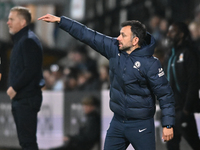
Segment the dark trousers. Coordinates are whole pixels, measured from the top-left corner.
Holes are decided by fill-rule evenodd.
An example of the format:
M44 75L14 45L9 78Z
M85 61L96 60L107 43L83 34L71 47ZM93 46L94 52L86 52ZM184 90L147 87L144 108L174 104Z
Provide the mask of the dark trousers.
M42 101L42 97L41 93L29 98L17 99L18 100L14 99L12 101L12 112L16 126L17 132L18 137L20 145L21 146L23 150L38 150L37 140L36 136L37 126L37 114L40 109Z
M180 150L180 145L181 137L183 136L188 143L192 148L194 150L200 150L200 142L198 134L198 132L195 119L194 114L186 115L181 111L176 111L176 120L174 128L174 138L168 142L167 143L167 149L170 150Z
M155 150L155 133L154 120L153 118L145 120L128 120L123 118L116 115L115 115L112 120L110 124L110 126L107 132L107 133L104 146L104 150L125 150L128 146L130 143L134 148L136 150Z

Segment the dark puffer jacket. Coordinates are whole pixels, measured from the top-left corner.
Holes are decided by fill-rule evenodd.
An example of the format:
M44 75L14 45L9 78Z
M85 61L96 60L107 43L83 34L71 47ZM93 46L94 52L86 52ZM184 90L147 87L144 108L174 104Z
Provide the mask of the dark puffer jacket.
M155 95L159 102L160 106L162 110L162 125L174 125L174 116L175 114L173 93L171 88L165 76L159 60L152 56L154 52L155 45L155 41L153 37L149 34L147 36L146 41L141 48L133 51L130 55L123 51L120 51L118 47L118 42L116 38L109 37L95 31L94 31L75 21L63 16L60 23L59 22L59 27L67 32L77 39L92 47L95 50L104 56L109 60L110 76L111 85L110 86L110 107L112 111L116 114L120 115L128 119L144 119L153 118L155 111Z

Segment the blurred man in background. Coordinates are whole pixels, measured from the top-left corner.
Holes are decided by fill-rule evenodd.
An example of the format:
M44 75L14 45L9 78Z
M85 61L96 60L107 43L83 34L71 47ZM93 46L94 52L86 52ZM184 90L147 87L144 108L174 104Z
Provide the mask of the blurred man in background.
M189 30L186 24L182 22L176 22L169 26L167 35L171 49L169 56L165 64L165 71L168 79L174 92L175 101L176 119L174 129L174 137L171 141L167 142L167 146L168 150L180 150L180 145L181 137L183 136L191 147L195 150L200 150L200 142L194 115L195 107L198 103L197 104L198 98L198 65L197 56L195 55L195 51L191 44L191 39Z
M64 138L65 144L61 147L53 149L51 150L91 150L95 147L93 146L97 147L98 150L100 150L100 134L101 130L100 125L101 127L100 116L100 100L93 96L87 96L89 97L84 97L82 101L83 112L84 112L86 119L82 126L80 127L79 132L78 134L74 135L69 135Z
M31 22L31 14L28 9L24 7L16 6L11 9L9 15L7 24L9 29L9 33L13 36L14 45L12 51L10 59L9 82L9 87L7 91L8 95L12 101L12 112L16 126L19 142L23 150L38 150L37 140L36 136L37 124L37 114L40 109L42 101L42 96L41 87L44 86L44 82L42 74L42 61L43 57L41 44L39 40L33 32L29 29L29 25Z

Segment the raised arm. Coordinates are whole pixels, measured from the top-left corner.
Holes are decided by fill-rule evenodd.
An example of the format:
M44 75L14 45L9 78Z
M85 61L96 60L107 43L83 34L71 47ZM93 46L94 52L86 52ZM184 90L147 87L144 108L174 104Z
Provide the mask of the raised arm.
M110 37L93 30L78 22L74 20L64 16L60 17L55 16L50 14L47 14L43 16L37 19L42 21L54 23L55 22L59 23L59 28L60 28L67 32L72 36L78 40L90 46L90 47L104 56L108 59L113 58L111 57L116 57L118 53L118 43L116 38Z

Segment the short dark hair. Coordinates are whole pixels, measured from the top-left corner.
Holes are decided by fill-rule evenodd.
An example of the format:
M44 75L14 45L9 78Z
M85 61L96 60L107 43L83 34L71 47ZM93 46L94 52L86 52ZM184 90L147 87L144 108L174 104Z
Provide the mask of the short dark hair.
M29 9L25 7L20 6L16 6L10 9L12 10L9 11L17 11L19 15L21 15L26 21L26 22L28 26L31 22L31 13Z
M135 35L139 38L139 42L138 43L140 47L143 43L145 39L147 32L145 25L140 22L141 21L135 20L129 20L131 21L126 21L121 24L121 27L130 26L131 26L131 30L133 34L134 35Z

